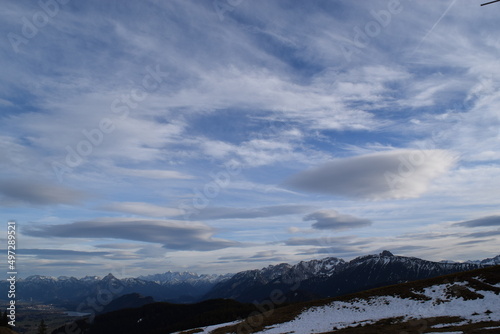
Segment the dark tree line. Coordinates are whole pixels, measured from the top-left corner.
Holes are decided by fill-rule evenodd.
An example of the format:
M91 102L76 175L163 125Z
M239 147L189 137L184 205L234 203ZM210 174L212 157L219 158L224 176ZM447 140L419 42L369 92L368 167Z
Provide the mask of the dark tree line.
M5 327L11 328L11 326L7 323L9 322L8 315L7 311L6 310L3 314L0 310L0 326Z

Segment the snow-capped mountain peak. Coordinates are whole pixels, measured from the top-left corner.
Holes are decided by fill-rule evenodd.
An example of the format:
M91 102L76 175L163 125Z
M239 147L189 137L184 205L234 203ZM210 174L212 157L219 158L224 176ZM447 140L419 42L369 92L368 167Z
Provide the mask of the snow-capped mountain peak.
M485 266L500 265L500 255L499 255L492 258L489 258L482 260L467 261L466 263L469 263L481 265Z

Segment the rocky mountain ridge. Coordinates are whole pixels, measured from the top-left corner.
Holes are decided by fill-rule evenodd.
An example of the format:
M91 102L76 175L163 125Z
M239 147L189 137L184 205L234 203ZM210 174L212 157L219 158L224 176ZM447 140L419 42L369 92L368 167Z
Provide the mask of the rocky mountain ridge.
M207 299L216 298L226 298L235 299L241 302L251 302L264 300L276 289L282 291L290 302L296 301L330 297L351 293L381 286L395 284L481 268L486 266L491 262L477 263L464 263L434 262L412 257L396 256L388 251L384 251L379 254L361 256L347 262L341 259L333 258L303 262L293 266L286 264L271 266L258 270L251 270L238 273L229 279L215 285L203 298Z
M61 276L57 278L37 275L18 280L19 300L65 305L74 307L87 298L95 296L106 289L115 291L114 298L131 293L138 293L145 296L150 296L159 301L166 301L178 303L186 303L209 299L226 298L247 302L251 302L265 300L274 289L281 289L289 301L307 300L335 296L380 286L427 278L451 273L475 269L500 263L500 255L489 259L461 263L428 261L412 257L396 256L388 251L382 253L362 256L349 261L333 257L303 261L293 265L285 263L270 265L261 269L247 270L235 274L213 275L168 271L164 273L130 278L119 279L110 274L102 278L97 276L87 276L80 278ZM0 281L0 288L5 288L7 281Z

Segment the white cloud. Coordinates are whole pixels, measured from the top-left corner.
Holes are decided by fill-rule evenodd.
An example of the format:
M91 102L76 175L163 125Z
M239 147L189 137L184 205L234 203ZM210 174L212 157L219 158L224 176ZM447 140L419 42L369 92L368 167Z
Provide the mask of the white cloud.
M179 209L166 207L152 204L148 203L138 202L115 202L107 205L101 206L99 209L103 210L134 214L139 215L153 217L169 217L182 215L185 212Z
M137 169L119 168L117 166L116 170L120 173L126 175L141 177L155 179L191 179L194 177L192 176L178 171L170 170L141 169Z

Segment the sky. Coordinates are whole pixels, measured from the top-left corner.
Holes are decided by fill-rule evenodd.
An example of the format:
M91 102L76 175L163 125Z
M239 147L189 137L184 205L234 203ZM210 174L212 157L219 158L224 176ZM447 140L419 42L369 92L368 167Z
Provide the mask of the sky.
M434 260L466 261L499 255L500 223L500 127L499 4L481 6L477 0L419 1L402 0L318 1L281 0L149 1L73 1L67 0L15 1L4 1L0 13L0 227L0 241L6 246L8 221L16 221L17 271L21 277L37 274L55 276L113 275L127 277L172 271L227 273L332 256L347 259L388 249L396 254Z

